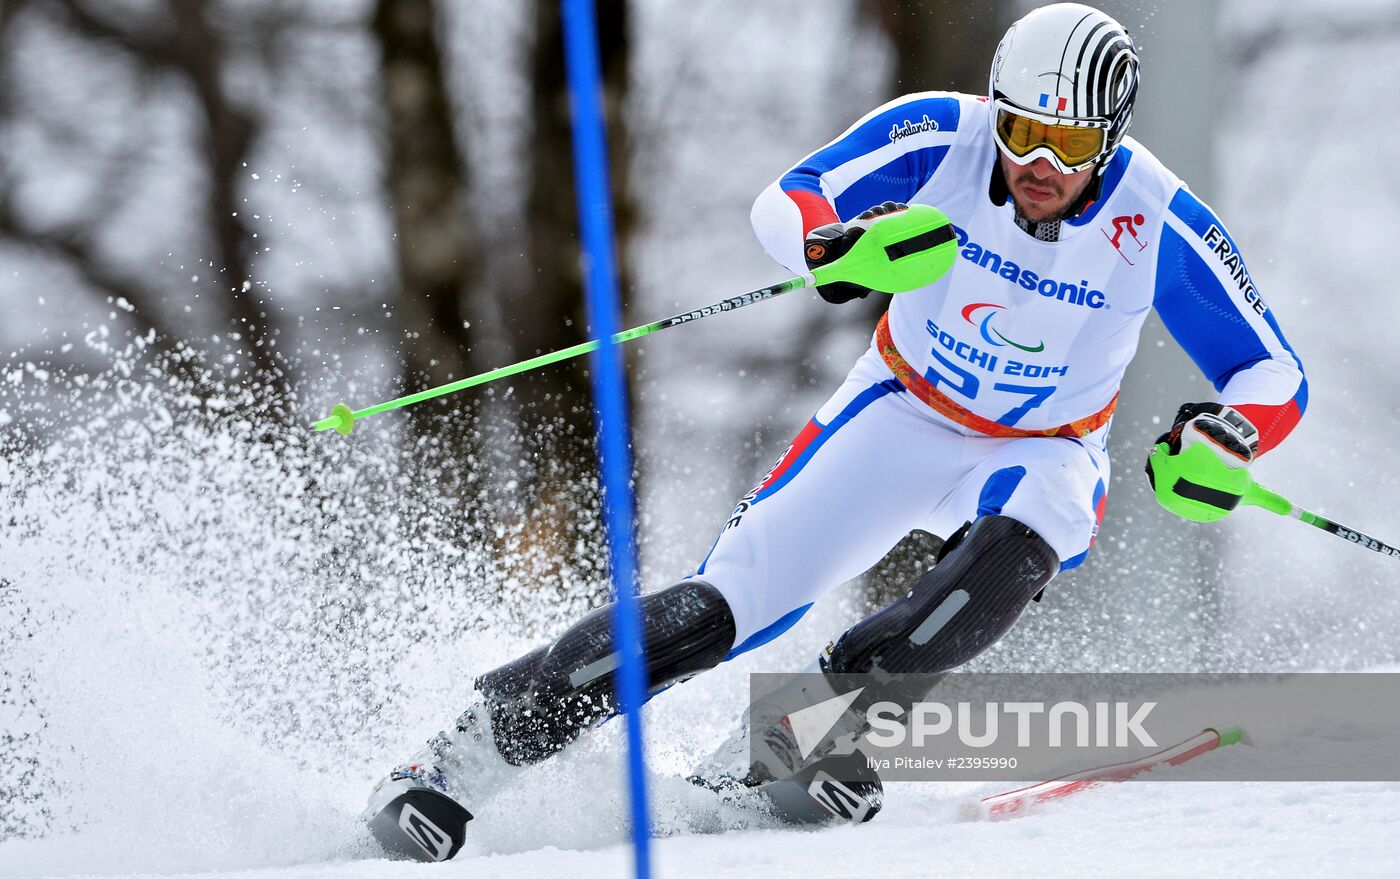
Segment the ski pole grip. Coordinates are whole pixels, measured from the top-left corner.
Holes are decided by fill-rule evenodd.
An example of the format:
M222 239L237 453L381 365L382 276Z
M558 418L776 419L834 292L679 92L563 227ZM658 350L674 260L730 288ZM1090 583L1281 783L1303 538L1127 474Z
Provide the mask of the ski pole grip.
M811 269L817 286L844 281L889 294L912 291L936 282L950 270L957 253L957 239L949 218L936 207L917 204L874 221L865 233L858 238L847 253L829 264Z

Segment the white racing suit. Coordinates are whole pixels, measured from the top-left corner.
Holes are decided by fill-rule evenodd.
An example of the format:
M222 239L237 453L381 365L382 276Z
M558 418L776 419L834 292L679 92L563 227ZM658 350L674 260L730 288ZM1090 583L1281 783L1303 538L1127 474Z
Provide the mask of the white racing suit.
M823 593L869 568L914 527L945 537L966 521L1002 513L1028 525L1053 548L1062 571L1083 563L1103 515L1110 467L1104 446L1120 383L1149 310L1155 306L1169 330L1218 389L1220 401L1242 412L1259 429L1261 454L1277 445L1301 417L1308 391L1300 364L1261 298L1235 244L1213 212L1133 138L1127 138L1105 168L1097 198L1077 216L1061 223L1057 241L1037 240L1015 222L1013 203L996 191L1000 178L985 98L934 92L906 96L875 110L831 143L806 158L763 192L752 209L755 231L770 255L796 274L804 272L803 239L807 231L886 201L932 204L950 216L960 252L950 273L930 286L894 296L869 350L759 485L740 502L695 576L717 587L734 612L737 653L781 634Z

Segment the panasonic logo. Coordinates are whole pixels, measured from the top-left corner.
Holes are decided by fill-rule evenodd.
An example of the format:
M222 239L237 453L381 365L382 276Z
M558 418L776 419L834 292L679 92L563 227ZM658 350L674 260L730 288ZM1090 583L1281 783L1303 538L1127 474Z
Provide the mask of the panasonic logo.
M1089 288L1087 280L1081 280L1077 284L1042 276L1011 261L971 240L966 230L953 225L962 258L1015 285L1037 292L1041 296L1092 309L1101 309L1107 306L1104 291Z

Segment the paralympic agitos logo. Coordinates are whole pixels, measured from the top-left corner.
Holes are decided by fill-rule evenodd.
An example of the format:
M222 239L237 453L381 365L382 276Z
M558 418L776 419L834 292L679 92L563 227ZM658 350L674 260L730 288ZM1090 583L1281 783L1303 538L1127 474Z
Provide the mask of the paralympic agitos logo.
M1025 345L1007 338L992 325L992 320L1006 307L998 304L988 303L973 303L963 308L961 314L964 320L978 328L983 339L991 345L1000 347L1008 345L1029 353L1038 353L1046 349L1043 339L1034 346Z
M1013 261L971 240L966 230L954 225L954 230L962 258L1013 284L1028 290L1036 291L1041 296L1092 309L1101 309L1108 306L1103 291L1089 288L1087 279L1076 283L1042 276L1032 270L1023 268Z

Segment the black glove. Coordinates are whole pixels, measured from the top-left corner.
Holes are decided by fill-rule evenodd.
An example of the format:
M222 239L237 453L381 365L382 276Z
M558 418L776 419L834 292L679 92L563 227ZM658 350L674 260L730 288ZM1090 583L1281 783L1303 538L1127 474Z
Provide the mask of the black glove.
M1145 469L1157 500L1167 510L1192 521L1209 522L1222 518L1238 506L1252 484L1246 470L1258 452L1258 432L1248 419L1232 408L1216 403L1198 403L1181 405L1171 429L1156 440Z
M1247 467L1258 454L1258 432L1252 423L1235 409L1218 403L1187 403L1180 407L1171 429L1156 439L1155 443L1167 443L1171 454L1179 454L1183 448L1183 436L1187 445L1203 441L1225 463L1234 468Z
M855 243L875 221L882 217L909 208L906 204L888 201L864 211L849 223L832 223L814 228L808 234L804 243L804 251L807 267L812 269L829 264L847 253ZM839 282L818 286L818 292L825 300L834 304L845 303L857 298L863 299L871 292L870 288L850 282Z

